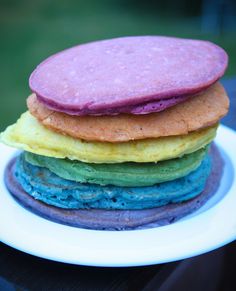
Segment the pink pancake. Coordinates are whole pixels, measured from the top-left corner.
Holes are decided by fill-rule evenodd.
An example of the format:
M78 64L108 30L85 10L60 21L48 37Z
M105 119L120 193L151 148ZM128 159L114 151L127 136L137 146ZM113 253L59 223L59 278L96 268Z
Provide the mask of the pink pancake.
M49 109L60 112L70 115L84 116L89 115L97 116L108 115L115 115L122 114L126 113L136 115L142 115L146 114L159 112L184 101L191 97L193 95L182 95L184 96L173 97L166 99L158 100L151 102L144 103L135 105L130 105L121 107L113 108L109 108L98 110L91 110L83 109L85 110L71 109L67 109L43 100L41 97L37 96L38 101L43 105L44 105Z
M39 100L52 109L74 115L100 114L115 114L123 112L137 114L142 114L162 110L177 103L182 101L188 96L199 92L205 89L215 82L223 75L226 68L228 59L225 51L216 45L207 41L193 40L156 36L143 36L139 37L127 37L101 41L76 46L54 55L47 59L38 66L30 76L29 84L31 89L37 96Z

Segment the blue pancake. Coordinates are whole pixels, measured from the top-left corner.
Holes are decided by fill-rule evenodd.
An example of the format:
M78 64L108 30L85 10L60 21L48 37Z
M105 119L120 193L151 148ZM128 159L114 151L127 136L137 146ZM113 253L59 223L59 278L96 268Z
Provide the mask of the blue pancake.
M172 223L185 216L195 211L205 204L216 192L220 184L223 171L224 162L219 152L215 146L212 146L210 154L212 157L212 170L208 178L204 189L201 194L194 198L181 203L175 203L150 209L140 210L113 210L91 209L87 210L83 209L79 210L72 210L64 209L48 205L35 199L24 191L24 190L14 176L16 159L15 158L10 161L5 171L5 182L7 187L14 198L25 208L42 217L58 223L81 228L101 230L130 230L147 228L161 226Z
M146 187L122 187L109 185L105 186L101 186L96 184L81 183L61 178L46 168L35 166L27 162L22 154L17 159L15 170L15 174L16 178L26 192L36 199L50 205L68 209L118 209L127 210L152 208L162 206L171 203L181 202L193 198L198 195L203 191L206 181L211 169L211 161L209 155L206 155L199 167L194 171L187 175L178 179Z

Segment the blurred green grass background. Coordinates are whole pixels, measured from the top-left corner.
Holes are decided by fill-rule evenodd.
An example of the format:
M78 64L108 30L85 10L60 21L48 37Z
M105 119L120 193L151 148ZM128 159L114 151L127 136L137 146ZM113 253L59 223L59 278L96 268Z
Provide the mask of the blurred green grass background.
M110 1L106 0L94 1L90 0L84 1L48 0L25 0L21 1L11 0L0 1L0 71L1 95L0 118L0 130L13 123L26 108L25 101L30 92L28 85L28 77L37 64L50 55L61 50L80 43L108 38L131 35L169 35L188 38L207 39L220 45L229 53L230 63L226 76L236 75L236 34L234 29L215 34L211 33L203 33L201 29L200 3L196 4L191 3L186 6L190 1L180 1L181 5L173 5L174 1L167 1L169 5L155 5L153 1L148 2L129 0L116 0Z

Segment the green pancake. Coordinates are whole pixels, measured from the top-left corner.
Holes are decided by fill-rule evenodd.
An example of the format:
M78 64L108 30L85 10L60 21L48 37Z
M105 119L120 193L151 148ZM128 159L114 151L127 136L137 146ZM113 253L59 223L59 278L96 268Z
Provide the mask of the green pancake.
M111 185L127 187L134 187L151 186L155 184L177 179L185 176L199 167L208 150L208 146L190 154L185 155L182 157L169 160L161 161L157 163L135 163L131 162L127 163L109 164L94 164L77 161L72 161L68 159L59 159L42 156L26 152L24 154L25 160L32 165L46 168L60 177L65 179L83 183L87 183L103 185Z
M102 186L94 184L80 183L61 178L45 168L34 166L24 160L24 156L20 155L17 160L14 174L17 180L25 191L34 198L43 202L49 205L53 205L57 207L69 209L121 209L125 210L130 209L145 209L159 207L171 203L179 203L193 198L200 194L203 190L207 179L211 170L211 158L207 154L198 168L187 175L181 178L147 187L122 187L110 185L106 186Z

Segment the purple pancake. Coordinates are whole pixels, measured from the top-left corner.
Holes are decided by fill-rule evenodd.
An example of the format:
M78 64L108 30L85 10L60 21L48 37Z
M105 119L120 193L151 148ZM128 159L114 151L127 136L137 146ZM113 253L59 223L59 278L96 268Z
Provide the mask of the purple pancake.
M174 97L166 99L159 100L136 105L132 105L114 108L108 108L104 110L100 111L94 111L88 110L90 111L84 110L82 113L81 110L78 114L78 110L66 109L66 110L61 108L56 105L52 104L48 102L45 103L43 99L40 98L42 97L37 96L37 99L49 108L49 109L65 113L71 115L78 115L82 116L87 115L98 115L96 116L105 115L117 115L121 113L124 113L140 115L148 114L154 112L159 112L170 107L182 102L183 102L194 95L189 96L185 95L182 96Z
M75 115L95 114L94 115L126 113L141 114L159 111L183 101L188 97L205 89L218 80L223 74L227 66L228 59L226 52L215 44L205 41L156 36L141 36L139 37L126 37L94 42L76 46L51 56L39 65L30 76L29 84L31 89L37 96L39 100L52 109Z
M5 183L10 192L19 203L34 213L52 221L71 226L90 229L103 230L126 230L147 228L161 226L172 223L181 218L195 211L205 204L216 192L219 186L223 171L223 167L224 163L216 146L212 146L211 150L211 154L213 162L212 171L208 179L204 190L200 195L195 198L182 203L171 204L156 208L141 210L100 210L96 209L86 210L67 210L48 205L33 198L25 192L15 178L13 173L14 171L15 159L11 160L6 169L5 174Z

